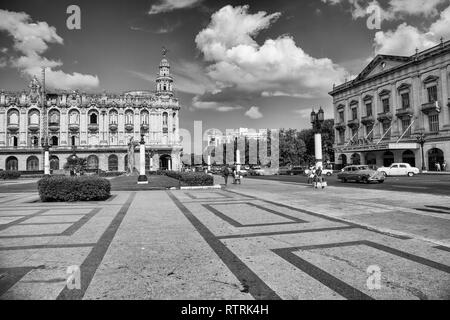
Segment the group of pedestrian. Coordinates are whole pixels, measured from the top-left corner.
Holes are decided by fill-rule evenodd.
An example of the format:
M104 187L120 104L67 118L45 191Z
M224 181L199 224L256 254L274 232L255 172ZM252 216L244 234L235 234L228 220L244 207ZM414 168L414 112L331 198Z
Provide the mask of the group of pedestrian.
M441 167L441 164L438 162L436 162L435 165L436 171L440 172L442 171L446 172L447 170L447 164L445 160L444 160Z
M309 171L308 178L308 184L312 184L313 188L316 189L320 188L324 189L327 185L327 183L324 178L322 172L322 167L319 166L318 168L311 166Z
M222 175L224 179L226 186L228 183L228 177L231 176L233 177L233 184L241 184L241 176L236 167L231 168L231 167L227 165L223 168L222 173Z

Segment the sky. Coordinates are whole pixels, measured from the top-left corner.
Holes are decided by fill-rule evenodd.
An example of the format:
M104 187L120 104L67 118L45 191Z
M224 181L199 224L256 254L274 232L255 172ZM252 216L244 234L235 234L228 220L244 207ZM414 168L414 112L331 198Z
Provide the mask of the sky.
M39 75L41 66L47 66L47 86L51 89L119 93L131 90L153 90L163 46L167 48L176 94L181 104L180 127L192 129L194 121L203 121L203 129L216 128L222 130L241 127L258 129L265 128L310 128L309 116L313 108L324 107L326 118L333 118L332 99L328 94L332 87L355 77L377 54L412 55L416 48L422 50L438 44L441 38L450 40L450 0L294 0L215 1L209 0L93 0L87 1L67 0L0 0L0 89L7 91L21 91L26 89L32 76ZM80 29L69 29L67 19L73 22L72 11L66 13L70 4L80 7Z

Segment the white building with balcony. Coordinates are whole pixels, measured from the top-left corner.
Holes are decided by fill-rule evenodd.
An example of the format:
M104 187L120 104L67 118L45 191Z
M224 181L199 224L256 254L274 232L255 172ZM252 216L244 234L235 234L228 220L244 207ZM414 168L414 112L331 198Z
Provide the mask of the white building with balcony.
M146 170L169 169L178 170L182 167L180 157L182 149L179 137L179 120L180 104L173 91L173 81L168 60L164 57L160 62L155 91L131 91L119 95L111 94L86 94L75 91L71 93L46 93L44 99L41 84L36 78L32 80L27 91L17 92L0 92L0 170L43 171L43 149L41 143L46 131L50 142L50 166L52 170L62 169L68 157L74 153L79 157L86 157L88 169L100 169L104 171L126 171L128 145L130 141L139 142L143 134L146 147ZM135 163L139 165L139 153L136 149ZM153 157L153 168L150 168L150 157ZM43 117L45 111L48 117Z
M330 94L333 98L335 121L335 148L337 163L343 166L350 164L366 164L380 166L388 166L394 162L404 162L422 168L422 149L417 137L424 134L425 140L423 147L424 161L423 165L426 170L436 171L436 163L449 162L450 158L450 40L427 50L408 57L400 56L379 55L353 80L333 88Z

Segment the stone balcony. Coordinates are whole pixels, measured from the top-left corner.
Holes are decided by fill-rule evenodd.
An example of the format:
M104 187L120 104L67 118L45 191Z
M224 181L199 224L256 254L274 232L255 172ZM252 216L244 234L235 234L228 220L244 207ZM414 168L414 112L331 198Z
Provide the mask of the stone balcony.
M116 132L118 129L118 125L115 123L110 123L109 126L109 130L112 132Z
M396 112L396 117L401 118L413 117L414 111L413 109L409 107L410 108L405 108L397 109Z
M439 102L437 101L433 102L430 102L422 104L421 111L426 114L428 115L428 114L437 112L438 114L441 110L441 106Z
M375 119L373 115L369 115L371 116L366 116L362 117L361 122L364 125L373 125L375 121Z
M129 132L133 131L134 129L134 125L131 123L127 123L129 124L125 124L125 130Z
M88 131L91 132L98 132L99 130L99 125L95 123L92 123L88 124Z
M39 123L29 123L28 126L28 130L32 132L35 132L39 130L40 128L40 127Z
M141 131L144 132L148 132L149 128L149 125L144 123L142 124L141 125Z
M78 132L80 127L81 126L77 123L70 123L69 126L69 130L72 132Z
M55 122L56 123L49 123L48 127L49 131L56 132L54 131L59 131L60 127L60 124Z
M354 120L350 120L347 122L347 126L351 128L358 128L360 125L360 123L358 119L352 119Z
M8 131L13 132L15 132L19 130L19 124L17 123L8 123L7 127Z
M346 129L346 127L345 122L338 122L340 123L336 123L335 126L334 126L336 130L341 131Z
M392 121L393 117L391 112L381 112L383 113L378 113L377 118L378 121L383 122L388 122Z

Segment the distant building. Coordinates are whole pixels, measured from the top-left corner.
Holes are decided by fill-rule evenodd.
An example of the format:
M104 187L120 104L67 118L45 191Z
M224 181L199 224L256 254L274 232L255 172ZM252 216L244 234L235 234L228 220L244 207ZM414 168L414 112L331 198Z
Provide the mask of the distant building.
M424 155L425 167L429 170L436 170L436 163L450 162L450 102L449 98L450 86L450 40L427 50L417 53L410 57L379 55L353 80L333 88L330 94L333 98L335 121L335 148L337 163L342 165L351 164L370 164L380 166L388 166L395 162L405 162L420 168L422 164L421 148L416 138L420 134L425 134Z
M179 137L179 117L180 107L178 99L173 96L173 80L170 74L170 65L165 56L160 62L155 91L130 91L120 95L106 94L86 94L75 91L71 93L46 93L46 107L48 118L44 121L42 85L36 78L31 81L28 91L12 93L0 92L0 170L43 171L43 149L41 143L46 125L50 142L50 166L52 170L62 169L68 156L75 152L78 157L87 157L88 169L100 169L106 171L126 171L127 163L127 146L131 138L138 143L143 135L146 143L146 168L150 170L150 157L153 157L153 170L162 169L172 169L177 170L181 168L180 154L182 150ZM135 163L139 164L139 153L135 152Z

